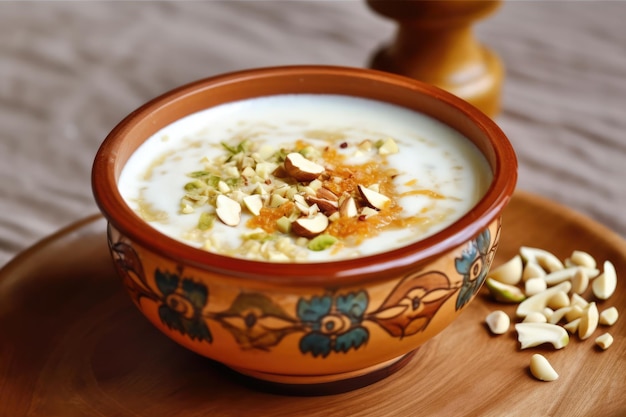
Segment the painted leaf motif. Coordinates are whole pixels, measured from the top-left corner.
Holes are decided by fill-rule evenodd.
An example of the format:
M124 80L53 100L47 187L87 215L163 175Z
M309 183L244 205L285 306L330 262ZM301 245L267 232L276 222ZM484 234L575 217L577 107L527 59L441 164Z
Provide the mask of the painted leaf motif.
M352 323L360 323L367 308L368 304L368 297L366 291L360 291L356 293L350 293L346 295L337 297L336 304L337 309L349 317Z
M469 272L473 263L476 258L478 253L476 245L472 241L463 251L461 257L455 259L455 265L456 271L460 274L469 276Z
M186 299L189 300L196 310L201 311L205 307L208 297L208 290L206 286L202 284L194 282L190 279L183 279L182 283L182 287L183 293Z
M174 293L178 287L179 279L178 275L167 272L164 272L159 269L155 270L155 281L157 286L159 290L165 297L169 295Z
M455 266L458 273L463 276L463 282L455 304L457 311L468 303L481 287L486 277L488 267L491 259L488 259L491 235L489 229L485 229L475 240L470 242L459 258L455 258Z
M317 332L312 332L304 336L300 341L300 351L303 353L311 353L315 357L319 356L326 357L331 351L331 339L327 336Z
M182 318L176 311L172 310L169 306L165 305L160 305L158 311L159 317L164 324L169 328L180 332L184 334L185 333L185 329L182 323Z
M188 335L192 340L196 340L212 342L212 336L208 327L201 317L189 319L183 317L177 312L166 305L161 305L158 310L159 316L162 322L169 328L177 331L184 335Z
M212 342L212 336L210 331L208 327L204 321L200 318L196 319L183 319L181 320L184 330L183 334L187 334L193 340L197 339L201 341L203 340L208 342Z
M337 336L335 344L334 350L338 352L346 352L353 348L357 349L368 340L369 336L369 332L366 328L362 327L357 327L343 334Z
M297 306L297 315L303 322L310 323L318 322L326 315L330 312L332 305L332 298L328 296L319 297L315 296L309 301L302 299L299 300Z
M476 239L476 243L479 253L483 254L484 256L489 251L490 243L490 233L489 229L487 229L479 235Z

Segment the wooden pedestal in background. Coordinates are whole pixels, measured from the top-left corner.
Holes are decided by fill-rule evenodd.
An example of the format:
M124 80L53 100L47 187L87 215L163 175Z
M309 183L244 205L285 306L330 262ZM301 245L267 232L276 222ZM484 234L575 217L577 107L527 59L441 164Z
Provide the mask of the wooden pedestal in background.
M470 102L490 116L494 116L499 112L503 67L497 56L479 43L473 35L472 24L491 13L500 5L500 1L438 1L366 0L369 7L377 13L398 22L398 30L392 43L376 52L370 64L372 68L404 75L438 86Z

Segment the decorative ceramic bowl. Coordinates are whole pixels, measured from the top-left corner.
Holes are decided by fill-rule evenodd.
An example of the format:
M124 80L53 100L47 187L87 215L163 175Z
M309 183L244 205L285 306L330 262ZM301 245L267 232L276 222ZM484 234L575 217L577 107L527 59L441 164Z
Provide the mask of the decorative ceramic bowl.
M501 213L513 193L517 176L517 160L509 141L492 120L462 100L435 87L393 74L363 69L319 66L295 66L251 70L213 77L178 88L147 103L128 116L109 134L98 152L93 166L92 183L97 203L109 223L109 244L112 257L134 303L153 325L182 346L214 360L266 386L289 387L315 393L343 391L376 381L401 367L419 346L440 332L462 312L481 287L498 245ZM462 133L477 145L491 167L494 178L485 196L459 220L438 233L405 247L361 258L317 263L273 263L239 259L210 253L165 236L142 220L124 201L117 187L118 176L130 156L146 139L165 126L192 113L224 103L261 96L293 93L326 93L350 95L392 103L430 115Z

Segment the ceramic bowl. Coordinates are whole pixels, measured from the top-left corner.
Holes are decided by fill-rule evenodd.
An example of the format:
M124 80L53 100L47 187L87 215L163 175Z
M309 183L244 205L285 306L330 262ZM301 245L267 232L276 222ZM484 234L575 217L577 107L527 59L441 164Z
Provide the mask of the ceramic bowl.
M517 176L517 160L508 139L493 121L468 103L438 88L392 74L365 69L319 66L295 66L256 69L216 76L180 87L149 102L126 117L105 139L93 164L92 183L95 198L109 225L109 250L133 302L152 324L177 343L266 385L320 393L342 391L376 381L401 367L418 347L439 333L464 310L481 287L498 245L501 213L513 193ZM437 234L396 250L355 259L309 264L268 263L230 258L197 249L163 235L139 218L125 203L118 190L117 179L130 156L152 133L185 116L222 103L248 98L287 93L331 93L364 97L400 105L430 115L464 134L478 146L492 168L493 180L485 196L462 218Z

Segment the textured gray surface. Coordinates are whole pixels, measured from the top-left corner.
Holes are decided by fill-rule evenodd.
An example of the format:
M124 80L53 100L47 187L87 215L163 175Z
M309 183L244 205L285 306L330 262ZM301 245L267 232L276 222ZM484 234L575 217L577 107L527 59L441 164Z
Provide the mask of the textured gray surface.
M119 120L148 99L179 85L214 74L252 67L292 64L323 64L366 66L373 51L392 37L394 25L371 12L362 1L87 2L0 2L0 265L53 231L97 211L90 189L90 166L100 142ZM477 36L500 55L507 68L502 111L497 120L513 142L520 160L520 188L541 194L581 211L626 237L626 186L626 62L626 2L528 2L508 1L492 16L476 25Z

